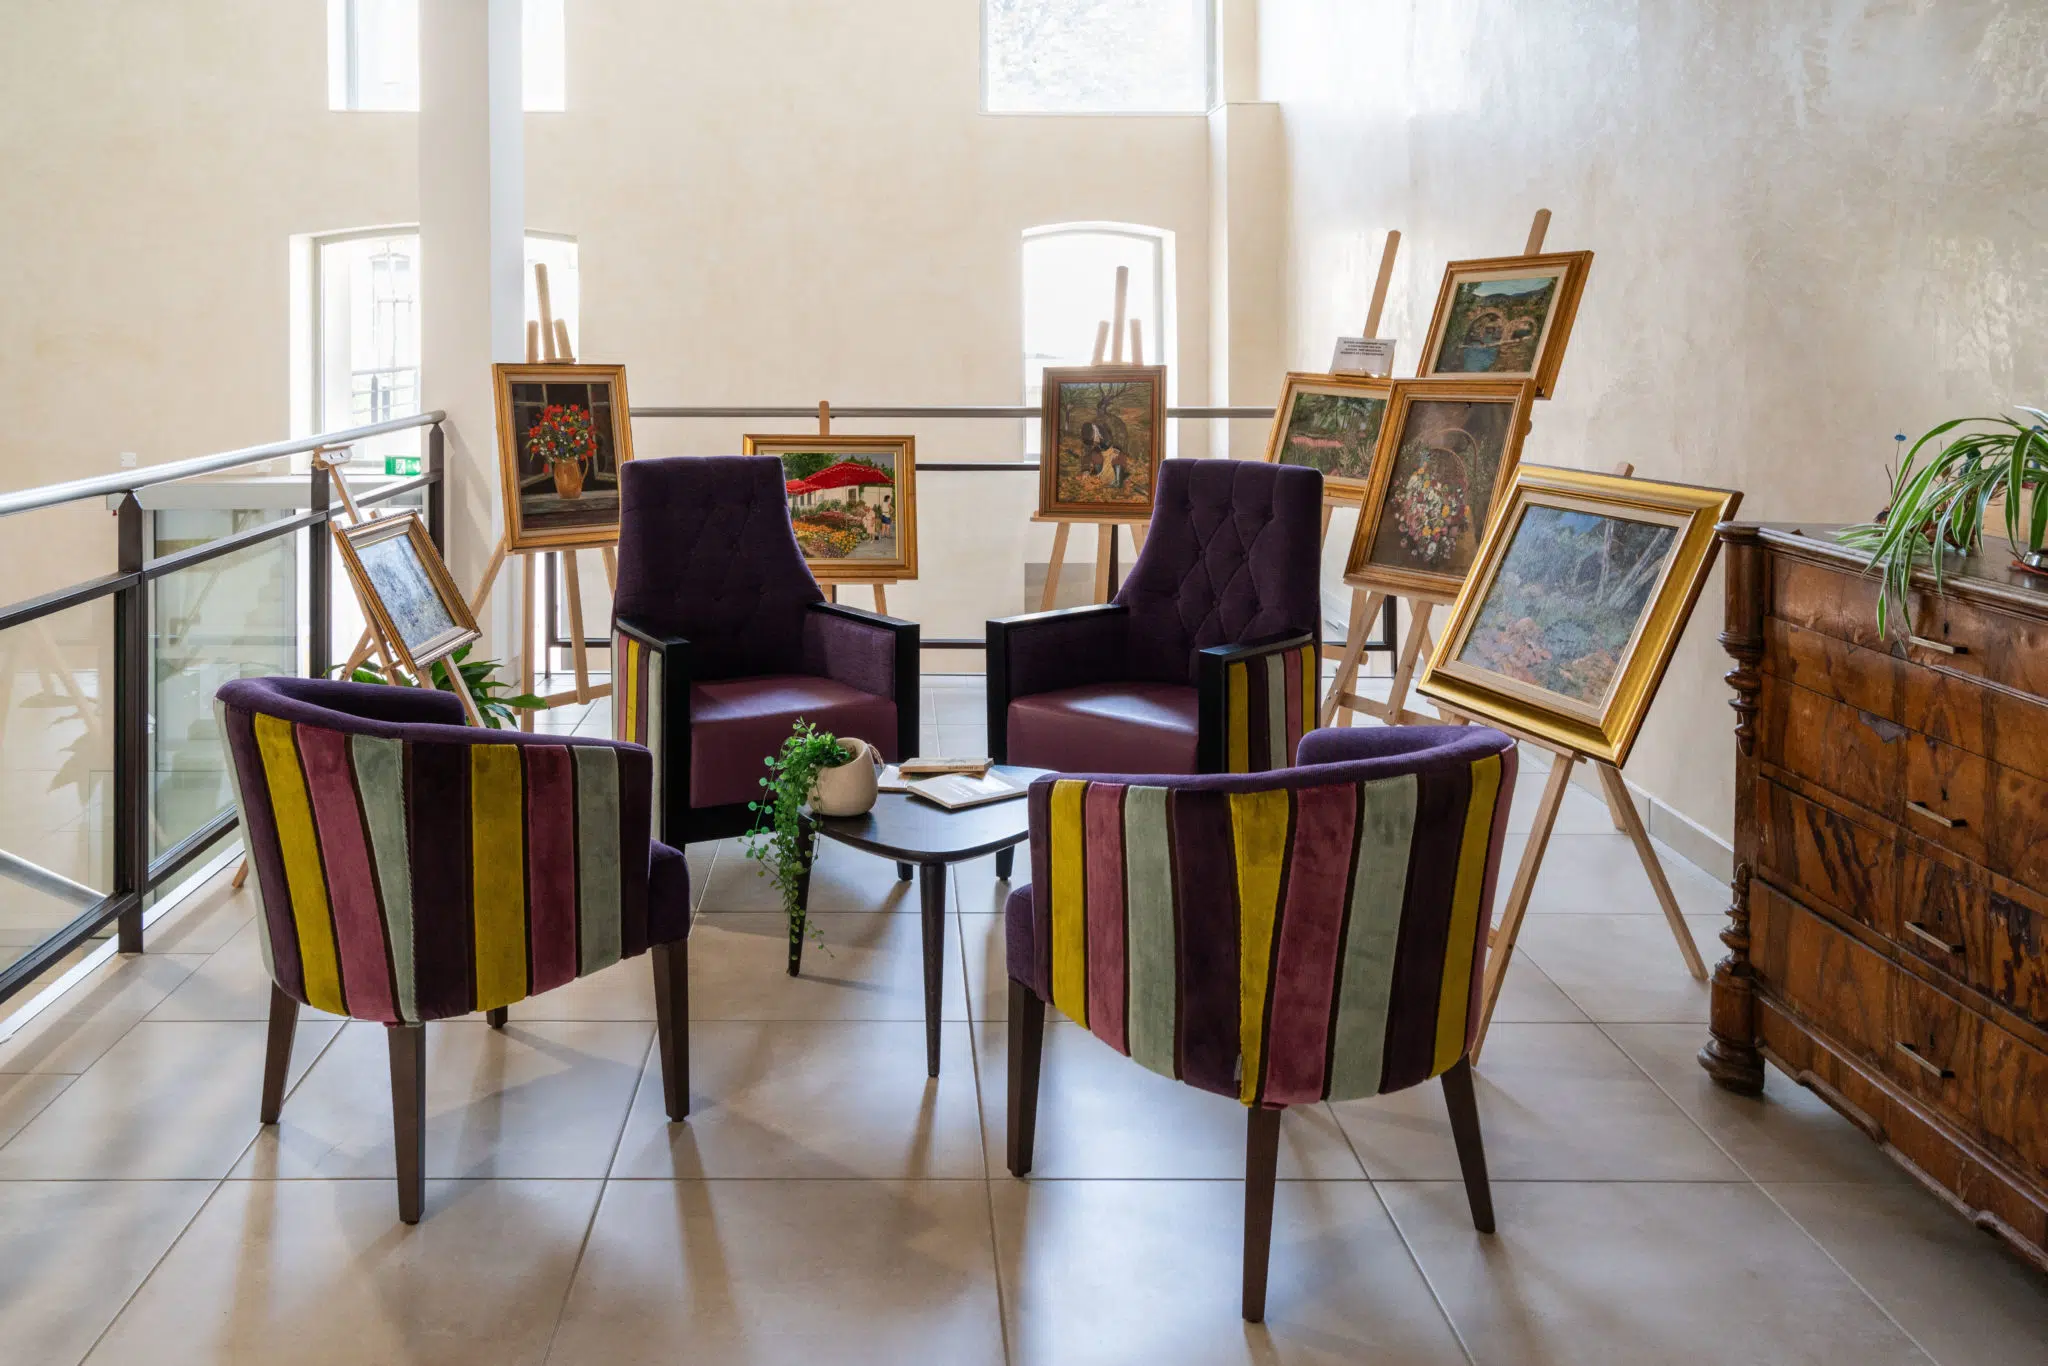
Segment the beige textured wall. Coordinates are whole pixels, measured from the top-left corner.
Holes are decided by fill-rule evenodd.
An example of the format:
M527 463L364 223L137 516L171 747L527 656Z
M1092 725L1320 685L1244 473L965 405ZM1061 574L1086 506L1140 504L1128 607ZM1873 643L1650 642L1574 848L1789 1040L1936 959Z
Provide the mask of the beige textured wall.
M2048 181L2042 107L2048 86L2048 7L2034 1L1569 0L1443 4L1420 0L1263 0L1261 96L1283 104L1289 167L1289 349L1296 367L1322 368L1334 334L1356 328L1387 228L1406 236L1382 332L1402 338L1400 373L1411 373L1445 260L1518 251L1534 208L1554 209L1551 245L1598 252L1556 398L1538 407L1526 459L1595 468L1630 459L1643 475L1743 489L1745 517L1852 521L1879 507L1894 433L2048 394ZM1716 574L1694 618L1629 768L1628 778L1725 838L1732 814L1732 769Z

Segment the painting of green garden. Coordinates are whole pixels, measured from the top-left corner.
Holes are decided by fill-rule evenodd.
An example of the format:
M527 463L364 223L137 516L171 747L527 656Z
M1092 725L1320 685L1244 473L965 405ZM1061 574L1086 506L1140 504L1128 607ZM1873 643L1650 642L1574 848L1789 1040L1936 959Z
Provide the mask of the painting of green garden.
M1363 481L1369 477L1388 401L1384 396L1358 394L1301 392L1296 395L1277 462L1316 469L1328 477L1348 478Z
M1601 707L1625 659L1677 542L1677 530L1672 526L1541 504L1528 505L1458 655L1459 663L1522 682L1591 708Z

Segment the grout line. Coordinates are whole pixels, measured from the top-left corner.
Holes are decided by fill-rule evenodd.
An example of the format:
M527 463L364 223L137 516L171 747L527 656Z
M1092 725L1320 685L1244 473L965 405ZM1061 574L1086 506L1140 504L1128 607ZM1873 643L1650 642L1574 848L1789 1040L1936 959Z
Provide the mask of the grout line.
M1369 1179L1368 1184L1388 1221L1426 1287L1467 1362L1472 1366L1477 1366L1477 1358L1402 1226L1385 1200L1377 1181ZM1480 1234L1475 1237L1497 1236ZM1489 1191L1492 1184L1489 1177Z
M95 1336L85 1352L78 1359L82 1362L90 1357L121 1317L153 1278L193 1226L226 1186L228 1179L224 1176L214 1182L214 1187L196 1207L192 1215L178 1230L176 1234Z
M963 994L966 998L968 1019L967 1032L976 1094L977 1144L982 1156L984 1193L991 1251L991 1268L997 1305L999 1336L1006 1366L1012 1361L1007 1307L1003 1284L1000 1242L996 1226L993 1195L994 1179L988 1160L988 1132L984 1080L982 1073L979 1042L980 1022L975 1020L972 981L967 972L967 951L963 924L955 916L954 928L961 966ZM949 873L949 882L958 883Z
M1813 1232L1809 1229L1761 1182L1751 1181L1759 1193L1814 1245L1816 1249L1834 1265L1848 1283L1855 1287L1888 1322L1934 1366L1940 1366L1938 1359L1891 1311L1887 1305L1855 1276ZM1850 1183L1797 1183L1802 1184L1854 1184Z

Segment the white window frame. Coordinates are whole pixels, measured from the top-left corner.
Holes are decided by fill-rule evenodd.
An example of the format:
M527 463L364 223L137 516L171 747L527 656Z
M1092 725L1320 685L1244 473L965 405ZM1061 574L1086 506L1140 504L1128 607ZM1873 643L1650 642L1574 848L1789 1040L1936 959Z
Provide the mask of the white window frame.
M1028 403L1032 386L1032 365L1044 365L1028 351L1028 339L1022 332L1028 321L1028 302L1022 298L1025 288L1023 258L1033 242L1068 236L1109 236L1131 238L1151 247L1153 297L1157 304L1156 325L1144 328L1145 364L1167 366L1167 404L1177 400L1177 303L1175 237L1173 230L1149 225L1103 220L1091 220L1041 225L1025 229L1020 236L1019 273L1020 309L1021 395ZM1039 419L1027 419L1023 449L1030 451L1039 434ZM1108 318L1113 302L1113 279L1103 280L1104 319ZM1168 423L1165 455L1176 454L1178 445L1176 424ZM1105 347L1105 361L1116 352L1113 338ZM1126 358L1128 363L1128 317L1126 323Z
M529 113L564 112L567 106L567 0L522 0L522 109ZM327 0L328 94L330 111L358 113L417 113L418 39L414 34L415 93L413 104L369 107L353 103L357 85L351 74L354 63L352 13L354 0ZM534 92L537 60L545 59L553 69L552 91L559 91L559 96L545 103L537 102ZM544 15L556 21L549 26L561 35L560 43L544 53L533 39Z
M1221 83L1219 68L1220 45L1218 32L1222 0L1204 0L1208 13L1204 26L1205 40L1203 63L1205 76L1203 107L1199 109L1125 109L1111 110L1089 109L1029 110L993 109L990 105L990 59L989 0L977 0L979 7L979 112L985 116L1008 118L1115 118L1204 117L1218 106Z

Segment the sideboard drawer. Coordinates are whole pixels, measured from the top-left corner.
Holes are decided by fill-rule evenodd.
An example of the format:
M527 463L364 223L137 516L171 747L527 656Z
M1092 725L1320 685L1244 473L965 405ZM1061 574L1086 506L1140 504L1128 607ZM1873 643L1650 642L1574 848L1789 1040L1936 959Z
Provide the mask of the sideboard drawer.
M1799 888L1807 899L1867 925L1889 938L1897 938L1898 867L1893 829L1876 824L1860 822L1814 802L1760 775L1756 780L1755 806L1759 868L1781 885Z
M1908 740L1898 821L1910 832L1933 841L1998 874L2031 886L2048 886L2048 784L1932 738L1913 733Z
M1893 1045L1887 1064L1893 1080L1963 1130L2007 1158L2038 1167L2048 1164L2048 1056L1963 1004L1907 974L1899 973L1893 979L1892 1008Z
M1900 819L1907 728L1868 711L1862 711L1767 674L1762 678L1758 757L1893 821Z
M2048 1027L2048 917L2027 904L2034 897L2010 881L1975 870L1957 871L1910 837L1903 840L1899 871L1898 925L1889 937L1925 962L1962 980L2036 1024Z
M1881 956L1758 879L1751 885L1752 951L1758 976L1768 985L1768 990L1804 1019L1867 1061L1884 1068L1891 1048L1890 980L1898 971Z

